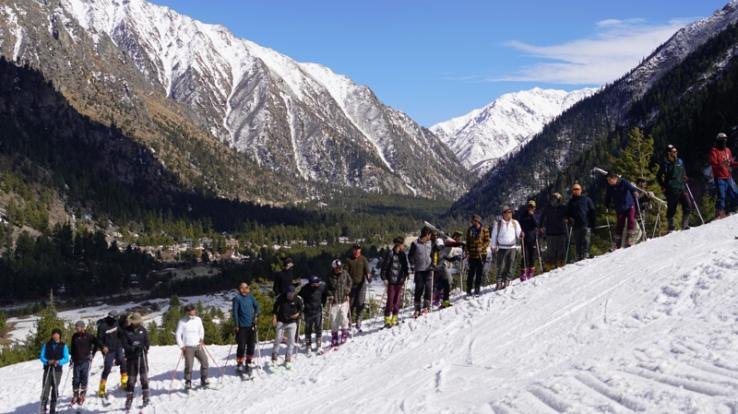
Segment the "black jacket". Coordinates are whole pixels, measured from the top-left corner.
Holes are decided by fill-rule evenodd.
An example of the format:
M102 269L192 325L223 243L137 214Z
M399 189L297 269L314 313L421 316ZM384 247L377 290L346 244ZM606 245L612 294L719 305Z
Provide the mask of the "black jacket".
M316 287L312 284L308 284L302 287L299 294L303 301L305 315L312 315L321 314L322 310L327 298L327 287L325 283L320 283L320 285Z
M526 241L531 242L535 241L537 238L538 230L540 227L540 222L535 214L531 215L526 211L522 216L519 221L520 226L523 233Z
M72 361L76 364L89 360L91 360L97 348L97 339L92 335L87 332L83 332L81 333L74 333L71 339L71 348L70 352Z
M392 248L387 254L382 265L380 276L382 280L386 281L390 284L403 284L408 276L409 274L409 266L408 257L405 252L395 253ZM393 275L392 269L393 259L396 255L398 257L400 265L400 271L399 275Z
M574 227L588 227L592 229L595 227L595 217L596 213L593 201L587 195L580 195L582 196L572 197L569 202L567 208L567 218L572 219Z
M148 353L149 347L149 342L147 330L141 325L130 325L127 329L123 330L123 346L128 360L142 356L144 354Z
M545 229L546 236L555 236L566 235L566 226L565 222L567 214L567 207L563 205L551 206L546 207L542 216L542 225Z
M294 280L294 274L292 268L291 269L280 272L274 275L273 291L276 295L280 295L286 293L289 286L291 285L295 285Z
M292 300L289 299L287 294L281 294L276 299L273 308L273 314L277 316L277 321L284 323L290 323L295 322L299 319L299 315L303 310L304 307L302 298L299 295L295 294ZM297 318L293 318L294 314L298 314Z
M111 350L115 350L122 347L123 330L120 325L118 319L107 317L97 321L97 342L100 347L104 346Z

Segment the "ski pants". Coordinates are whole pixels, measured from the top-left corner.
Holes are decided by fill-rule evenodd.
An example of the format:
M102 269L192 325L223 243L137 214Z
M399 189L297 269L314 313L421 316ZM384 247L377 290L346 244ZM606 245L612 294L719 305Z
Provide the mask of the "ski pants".
M622 212L617 212L617 220L615 232L616 238L620 241L625 225L626 218L627 220L627 228L628 232L634 231L636 226L636 210L634 206Z
M555 235L546 235L547 248L546 253L546 261L552 264L565 263L566 261L565 254L566 256L567 242L567 235L565 234Z
M350 324L349 315L349 303L347 300L346 302L338 303L331 305L330 312L331 329L332 333L337 333L341 329L348 329Z
M185 362L184 375L186 381L191 381L192 377L192 372L195 358L200 362L200 377L202 381L206 381L208 374L208 358L204 349L202 346L188 346L184 348L184 358Z
M404 284L389 284L387 287L387 300L384 312L385 317L392 315L398 315L401 306L402 298L402 293Z
M414 300L415 311L421 311L421 298L423 299L422 308L430 308L431 304L431 287L433 280L433 270L428 270L426 271L416 271L414 279L415 283Z
M73 366L73 373L72 384L73 390L86 390L88 383L89 374L91 362L87 359L79 362L75 362Z
M252 325L248 327L239 327L236 335L237 347L237 354L236 352L237 363L242 363L245 355L246 355L247 363L249 363L253 355L254 355L256 339L256 327Z
M107 380L108 376L112 369L113 365L119 365L121 374L126 373L127 369L126 358L125 353L122 347L115 349L109 349L107 353L104 356L104 366L103 371L101 375L101 379Z
M277 322L276 329L276 334L274 342L272 354L273 356L277 355L280 343L283 336L287 336L287 346L286 357L291 357L295 342L295 333L297 329L297 322L285 323L281 322Z
M536 238L530 238L526 237L523 242L523 246L522 247L524 250L522 258L523 258L523 267L528 268L535 267L536 253L537 249Z
M578 226L572 228L572 236L576 252L576 257L577 261L589 258L590 256L591 230L588 226Z
M513 278L513 273L517 258L517 248L498 248L495 259L497 263L497 282L507 282Z
M360 321L362 313L365 307L366 299L367 286L366 281L362 281L360 284L352 286L350 294L351 304L351 312L354 317L355 321Z
M738 188L732 178L728 178L726 179L715 179L716 190L717 192L716 207L715 205L716 211L721 210L728 212L733 211L738 205Z
M147 358L146 354L139 354L127 358L127 369L128 375L127 392L132 393L138 379L140 376L141 388L145 391L149 389L148 368Z
M483 272L484 264L482 258L469 258L468 263L469 267L468 272L466 291L467 294L471 294L473 285L475 293L479 293L483 276Z
M692 210L691 203L688 194L684 191L680 192L667 192L666 196L667 206L666 215L669 226L669 230L674 230L673 219L676 213L677 206L681 204L682 210L683 218L688 218Z
M439 265L434 272L434 289L441 294L443 301L448 301L450 297L450 290L451 284L450 275L446 267L442 265Z
M310 343L312 339L312 335L314 332L316 339L316 343L320 349L321 344L322 332L322 311L312 313L305 313L304 317L305 329L304 333L306 342Z
M48 365L44 367L43 378L43 385L41 399L42 407L45 407L50 400L51 407L51 411L55 411L55 409L57 402L59 390L59 386L62 375L62 367L52 367Z

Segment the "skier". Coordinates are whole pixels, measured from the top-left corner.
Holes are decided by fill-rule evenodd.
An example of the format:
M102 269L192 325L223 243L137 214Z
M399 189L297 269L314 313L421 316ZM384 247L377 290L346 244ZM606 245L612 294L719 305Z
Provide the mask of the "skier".
M85 330L86 326L84 322L80 320L75 323L75 332L71 339L71 357L73 372L73 377L72 381L73 391L72 405L83 405L85 401L91 362L98 346L96 338Z
M503 206L502 211L502 216L499 220L495 221L491 239L492 249L497 265L497 273L496 290L501 290L506 288L509 284L517 257L518 241L520 240L522 232L519 222L512 217L513 212L510 206Z
M140 377L143 405L145 408L149 403L149 398L148 361L147 356L149 348L149 342L147 330L142 325L143 320L140 313L134 311L128 319L129 326L123 330L123 344L126 354L127 371L129 374L129 379L127 383L127 387L125 407L126 411L130 410L132 405L135 386L137 381L137 377Z
M352 282L350 275L343 268L343 263L337 259L332 261L331 268L327 280L327 289L328 301L331 305L330 310L331 331L332 335L331 344L334 348L346 342L348 338L348 331L350 323L349 316L350 311L349 306L350 293ZM339 328L341 333L339 340Z
M294 275L294 264L292 258L286 258L283 263L283 270L274 275L274 279L273 290L275 297L281 294L286 293L288 286L298 287L300 284L299 279L296 279Z
M197 309L195 305L191 304L187 304L184 308L185 314L178 323L175 335L177 344L184 356L185 363L184 374L186 391L192 388L191 382L194 360L196 357L200 364L200 371L201 387L207 388L209 384L207 379L208 375L208 359L204 348L204 329L201 318L197 316Z
M49 404L49 413L55 414L63 365L67 364L70 359L70 353L65 343L61 341L62 330L54 328L50 340L42 345L40 353L40 360L43 365L43 381L41 399L41 413L47 413L47 404Z
M118 317L121 316L116 310L111 310L106 317L97 322L97 341L100 347L104 357L104 365L99 385L98 395L103 398L107 398L106 384L108 376L114 364L120 366L121 384L121 388L126 389L128 377L127 371L126 356L124 352L122 340L123 336L123 329Z
M677 148L670 144L666 148L666 153L665 158L659 166L659 170L657 174L657 180L662 190L666 197L667 205L667 211L666 213L669 232L675 230L674 217L678 203L682 205L682 219L681 228L686 230L689 226L689 216L692 210L690 200L685 187L687 181L686 168L682 159L677 157L678 152Z
M327 297L327 287L316 274L309 277L309 284L305 286L300 290L299 295L302 299L304 304L305 341L306 353L312 352L312 334L315 333L315 341L317 345L316 352L322 354L322 329L323 307L325 305Z
M235 323L235 330L237 345L236 361L237 361L236 371L239 376L243 375L244 373L250 377L252 374L252 359L254 354L256 341L256 324L258 315L260 311L258 303L250 292L250 286L245 281L239 284L239 293L232 299L232 316ZM245 368L244 365L244 354L245 356Z
M290 285L287 288L287 292L278 296L274 303L272 311L273 316L272 320L272 324L275 328L276 333L271 358L272 363L276 365L277 359L277 353L283 333L287 336L287 350L285 356L284 363L285 367L290 368L295 335L297 328L297 324L304 307L301 296L296 295L294 287Z
M367 287L367 282L371 283L371 278L369 275L369 264L367 259L362 254L360 244L354 244L352 248L352 253L350 258L346 260L345 264L348 272L352 279L351 298L350 302L356 330L360 333L362 332L361 325L361 319L363 311L365 307Z
M526 212L520 220L523 254L523 265L521 269L520 277L521 283L535 276L535 264L537 248L537 238L540 231L540 222L535 212L537 203L533 200L529 200L526 205Z
M471 226L467 229L465 238L466 242L464 250L468 258L469 267L468 271L466 291L467 296L472 295L472 285L474 288L474 294L479 296L483 274L483 270L487 257L487 252L490 242L490 232L488 227L482 225L481 216L474 214L471 218Z
M451 252L453 248L462 247L464 245L461 241L462 234L459 232L454 232L451 238L444 238L438 237L433 231L433 250L432 257L434 268L434 304L436 304L435 299L436 293L438 293L441 310L450 306L451 275L446 266L451 262L460 260L460 257L451 257Z
M594 204L590 197L584 195L582 187L579 183L574 183L571 188L571 198L567 206L566 218L571 230L572 237L576 251L576 260L582 260L590 257L590 252L591 234L595 226L595 220L596 212Z
M562 203L562 195L557 192L551 194L550 203L544 210L541 218L542 224L542 230L544 234L547 248L546 251L545 266L549 269L563 266L566 262L567 258L565 258L567 246L567 231L566 218L567 208Z
M414 301L414 307L415 311L413 317L417 317L430 311L431 301L431 287L433 275L433 267L431 255L432 251L432 244L431 240L432 234L432 230L428 227L423 227L419 237L412 243L409 254L409 263L413 266L415 274L414 279L415 284ZM423 301L421 306L421 297Z
M732 176L732 168L738 166L738 162L733 157L731 150L727 146L727 134L720 132L716 138L715 145L710 151L709 158L709 162L711 166L717 194L716 205L716 218L720 219L726 217L726 213L733 212L738 204L738 188Z
M404 239L401 237L396 237L393 241L393 248L388 252L383 261L380 276L386 287L386 303L384 311L384 326L387 328L397 325L399 311L401 306L402 294L405 282L409 275L409 266L407 254L405 252Z
M622 244L626 247L630 247L636 243L639 235L636 219L636 213L635 198L638 194L638 190L628 181L618 175L613 171L609 171L606 178L608 184L605 199L605 206L609 207L612 201L617 215L617 220L614 237L614 244L613 248L618 248ZM627 222L627 234L624 243L622 243L622 235L625 228L626 220Z

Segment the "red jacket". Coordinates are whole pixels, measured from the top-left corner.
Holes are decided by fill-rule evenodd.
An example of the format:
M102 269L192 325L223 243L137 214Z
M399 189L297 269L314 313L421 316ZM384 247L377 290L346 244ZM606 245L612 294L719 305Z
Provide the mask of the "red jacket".
M719 149L714 147L710 150L709 161L712 168L713 176L716 179L726 179L731 177L731 168L738 166L738 162L734 161L730 148Z

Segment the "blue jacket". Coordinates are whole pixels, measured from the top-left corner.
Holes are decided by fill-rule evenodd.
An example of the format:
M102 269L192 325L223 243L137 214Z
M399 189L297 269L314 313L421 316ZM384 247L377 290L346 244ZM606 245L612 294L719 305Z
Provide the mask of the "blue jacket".
M237 327L250 327L254 325L255 317L260 311L259 306L253 295L249 294L244 296L239 293L233 299L232 314Z
M626 213L631 207L635 207L635 200L632 193L638 191L630 182L622 178L620 178L617 184L613 186L608 185L605 200L605 206L609 206L612 200L613 206L617 213Z
M70 358L70 354L67 345L61 342L57 343L49 342L43 344L41 349L39 358L45 368L48 364L47 354L46 350L47 344L51 344L52 349L49 349L49 354L52 355L54 354L61 355L61 358L57 360L58 362L58 367L61 367L69 362ZM63 348L60 353L58 347L63 347Z

